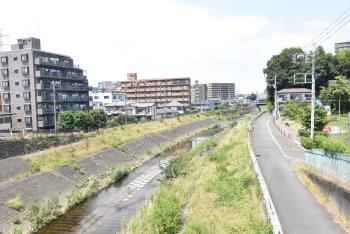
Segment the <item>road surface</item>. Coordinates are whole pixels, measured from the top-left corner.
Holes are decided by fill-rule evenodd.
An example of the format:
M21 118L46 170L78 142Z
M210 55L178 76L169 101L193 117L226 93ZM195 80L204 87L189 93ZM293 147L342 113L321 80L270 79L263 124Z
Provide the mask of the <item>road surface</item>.
M333 234L344 233L338 224L334 222L332 217L327 213L326 209L319 204L307 189L298 179L293 170L293 165L299 160L303 160L304 156L303 150L296 144L290 141L280 134L272 123L271 115L265 112L254 124L254 129L251 136L251 143L256 156L264 178L273 201L284 233L289 234Z

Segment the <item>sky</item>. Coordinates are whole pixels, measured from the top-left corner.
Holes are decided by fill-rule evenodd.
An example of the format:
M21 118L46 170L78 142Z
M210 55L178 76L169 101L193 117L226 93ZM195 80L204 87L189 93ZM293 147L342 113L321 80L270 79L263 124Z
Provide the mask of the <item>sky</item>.
M70 55L76 64L86 70L90 85L97 86L97 82L108 80L125 80L128 72L136 72L139 79L177 77L191 77L192 83L197 79L199 83L222 82L236 82L236 93L264 92L265 86L264 77L262 71L268 59L286 47L302 47L320 33L344 11L350 4L348 0L331 1L327 0L296 0L292 1L282 0L267 0L263 1L253 0L238 1L232 0L146 0L62 0L58 1L38 0L1 0L0 28L6 36L2 41L8 44L15 44L17 38L40 37L42 50ZM334 42L350 41L350 23L323 44L327 52L334 52ZM8 49L8 45L3 50Z

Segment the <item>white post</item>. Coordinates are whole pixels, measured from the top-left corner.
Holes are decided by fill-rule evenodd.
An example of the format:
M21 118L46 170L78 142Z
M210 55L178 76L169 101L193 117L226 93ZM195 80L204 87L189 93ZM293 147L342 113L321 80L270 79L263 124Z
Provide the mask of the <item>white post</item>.
M314 128L315 110L315 72L316 54L316 49L315 47L312 57L312 91L311 108L311 131L310 138L313 139L314 139Z
M274 97L275 101L275 108L274 113L275 111L274 115L275 113L275 120L277 120L277 111L278 113L277 104L278 106L277 97L277 75L275 75L274 78L274 84L275 92L274 90L275 96L274 94L275 99Z

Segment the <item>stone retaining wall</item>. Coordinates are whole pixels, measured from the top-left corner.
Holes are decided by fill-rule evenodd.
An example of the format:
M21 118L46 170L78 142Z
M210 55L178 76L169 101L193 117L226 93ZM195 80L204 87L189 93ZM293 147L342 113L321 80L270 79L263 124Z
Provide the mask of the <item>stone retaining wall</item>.
M214 126L217 122L213 120L203 120L181 126L171 130L165 131L157 135L149 136L131 141L125 144L119 149L108 149L102 152L98 153L67 166L55 170L50 172L41 173L37 173L21 180L3 184L0 187L0 217L0 233L7 233L10 228L12 220L20 215L19 212L5 206L9 199L13 198L20 195L25 209L33 200L44 201L54 196L59 196L60 201L66 200L66 196L77 187L81 186L90 176L100 176L104 174L111 168L124 165L138 165L132 163L145 161L164 149L168 145L179 141L192 133L208 127Z

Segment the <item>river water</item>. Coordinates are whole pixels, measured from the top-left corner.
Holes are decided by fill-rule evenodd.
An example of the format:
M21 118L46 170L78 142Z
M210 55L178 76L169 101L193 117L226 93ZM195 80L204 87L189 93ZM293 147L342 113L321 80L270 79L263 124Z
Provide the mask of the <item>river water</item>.
M165 166L177 155L182 152L187 151L198 144L218 132L216 131L210 131L202 135L195 137L181 145L165 152L159 156L152 159L130 172L129 174L118 182L103 190L93 197L66 212L65 214L50 224L39 231L40 234L69 234L73 233L92 234L114 234L119 232L123 224L133 217L146 201L150 199L161 183L162 175L160 167Z

